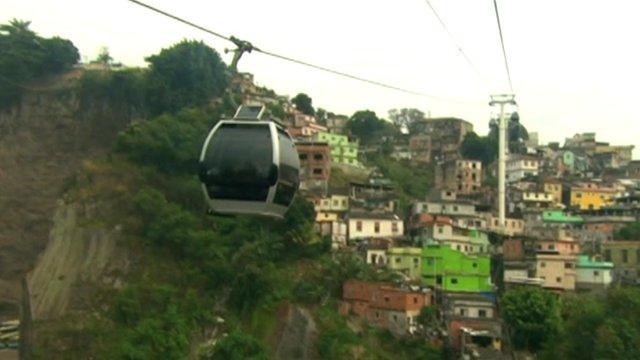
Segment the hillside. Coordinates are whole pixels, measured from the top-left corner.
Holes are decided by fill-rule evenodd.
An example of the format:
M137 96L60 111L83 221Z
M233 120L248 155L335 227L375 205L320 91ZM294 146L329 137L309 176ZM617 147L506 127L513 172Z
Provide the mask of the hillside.
M338 302L345 279L393 280L392 272L370 268L352 253L330 253L328 239L320 238L313 229L314 206L299 196L283 221L249 217L225 218L206 216L197 177L195 157L209 129L226 113L234 111L233 100L241 101L244 94L226 86L226 69L212 71L222 79L204 100L185 95L199 84L165 89L176 102L168 109L147 100L150 83L172 76L169 70L154 68L150 70L72 70L22 88L21 100L2 114L0 169L8 186L2 188L3 272L11 291L3 295L4 301L19 302L27 312L22 316L24 355L33 358L283 358L414 358L417 354L437 356L438 351L413 340L393 341L390 334L338 316ZM202 43L184 42L160 54L184 47L203 48ZM208 48L188 53L194 56L215 56ZM18 283L26 273L26 286L21 298ZM190 67L190 58L179 60Z
M0 275L3 281L15 285L24 274L32 268L38 256L46 246L58 200L73 181L73 176L86 160L105 156L120 130L130 122L132 115L130 111L111 107L106 99L91 99L79 96L80 79L85 72L82 68L60 75L25 88L21 101L9 110L0 111L0 232ZM16 292L0 294L0 300L15 300Z

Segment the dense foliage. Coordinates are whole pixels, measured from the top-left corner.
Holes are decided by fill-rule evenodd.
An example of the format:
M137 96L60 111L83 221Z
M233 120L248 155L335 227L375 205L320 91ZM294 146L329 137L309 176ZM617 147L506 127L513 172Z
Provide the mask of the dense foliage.
M488 136L479 136L474 132L468 132L464 138L460 150L463 157L469 159L481 160L483 167L491 163L497 158L498 152L498 141L494 137Z
M417 109L409 108L403 108L401 109L393 109L389 110L389 119L400 129L404 128L411 134L416 133L416 125L421 121L425 120L425 114L421 111Z
M634 222L625 226L619 230L614 233L614 238L617 240L640 240L640 222Z
M563 323L562 330L558 336L551 338L541 356L545 359L575 359L579 360L598 359L640 359L640 305L640 290L636 288L609 289L606 294L578 294L565 297L562 302L562 313Z
M291 102L295 105L296 109L307 115L315 115L315 110L312 104L312 100L306 93L300 93L291 99Z
M169 48L163 49L160 53L146 58L150 65L146 86L146 98L151 114L156 115L166 112L175 112L184 107L205 105L214 98L222 95L228 83L227 68L217 52L200 41L183 41Z
M30 22L13 19L7 24L0 25L0 76L0 109L13 105L20 99L23 87L28 87L29 82L42 76L60 73L78 62L80 54L71 41L57 37L45 38L39 36L29 28Z
M520 349L527 349L533 351L539 350L546 341L552 339L559 332L560 322L559 305L554 294L540 288L534 287L523 287L512 290L506 292L501 300L502 315L510 330L511 339L515 348Z
M362 110L354 113L349 119L346 125L347 130L353 135L358 137L364 145L381 141L384 137L395 134L398 130L391 123L377 117L375 112L368 110Z

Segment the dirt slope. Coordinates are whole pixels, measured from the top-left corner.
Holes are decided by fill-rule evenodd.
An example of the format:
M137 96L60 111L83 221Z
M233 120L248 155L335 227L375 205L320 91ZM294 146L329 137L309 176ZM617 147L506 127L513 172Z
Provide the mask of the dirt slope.
M3 285L0 289L0 302L17 297L13 292L22 276L31 269L47 243L52 226L52 220L57 201L62 194L65 184L80 166L84 160L104 155L113 142L119 129L124 128L130 119L115 113L106 106L86 109L81 106L78 93L78 80L83 72L81 68L48 81L42 85L26 90L21 103L9 111L0 112L0 280Z

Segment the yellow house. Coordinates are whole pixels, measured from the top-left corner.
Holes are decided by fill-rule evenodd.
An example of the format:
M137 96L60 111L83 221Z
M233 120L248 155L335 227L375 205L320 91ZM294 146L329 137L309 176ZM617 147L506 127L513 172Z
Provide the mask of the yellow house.
M318 211L316 214L316 222L330 222L337 221L338 219L338 214L334 212Z
M603 188L593 184L587 184L586 186L578 187L571 187L571 196L570 203L572 207L578 208L581 210L596 210L613 203L616 193L614 189L608 188Z
M556 181L545 181L544 184L544 192L551 195L555 204L561 204L562 202L562 185L560 182Z

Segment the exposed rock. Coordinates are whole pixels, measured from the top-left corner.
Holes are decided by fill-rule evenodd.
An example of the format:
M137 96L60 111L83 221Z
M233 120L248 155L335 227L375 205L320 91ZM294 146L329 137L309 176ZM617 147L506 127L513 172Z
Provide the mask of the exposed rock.
M315 322L307 309L299 306L289 306L287 312L286 323L282 332L279 338L276 355L277 359L314 359L318 358L316 351L317 330Z
M111 286L121 286L121 280L112 274L123 273L127 269L128 262L126 253L117 247L117 239L119 232L96 225L83 224L79 221L83 215L81 207L74 204L61 204L57 210L53 219L54 226L50 234L50 240L46 249L37 263L33 271L28 277L28 286L32 320L53 319L59 317L68 311L74 300L82 294L82 283L101 283Z

